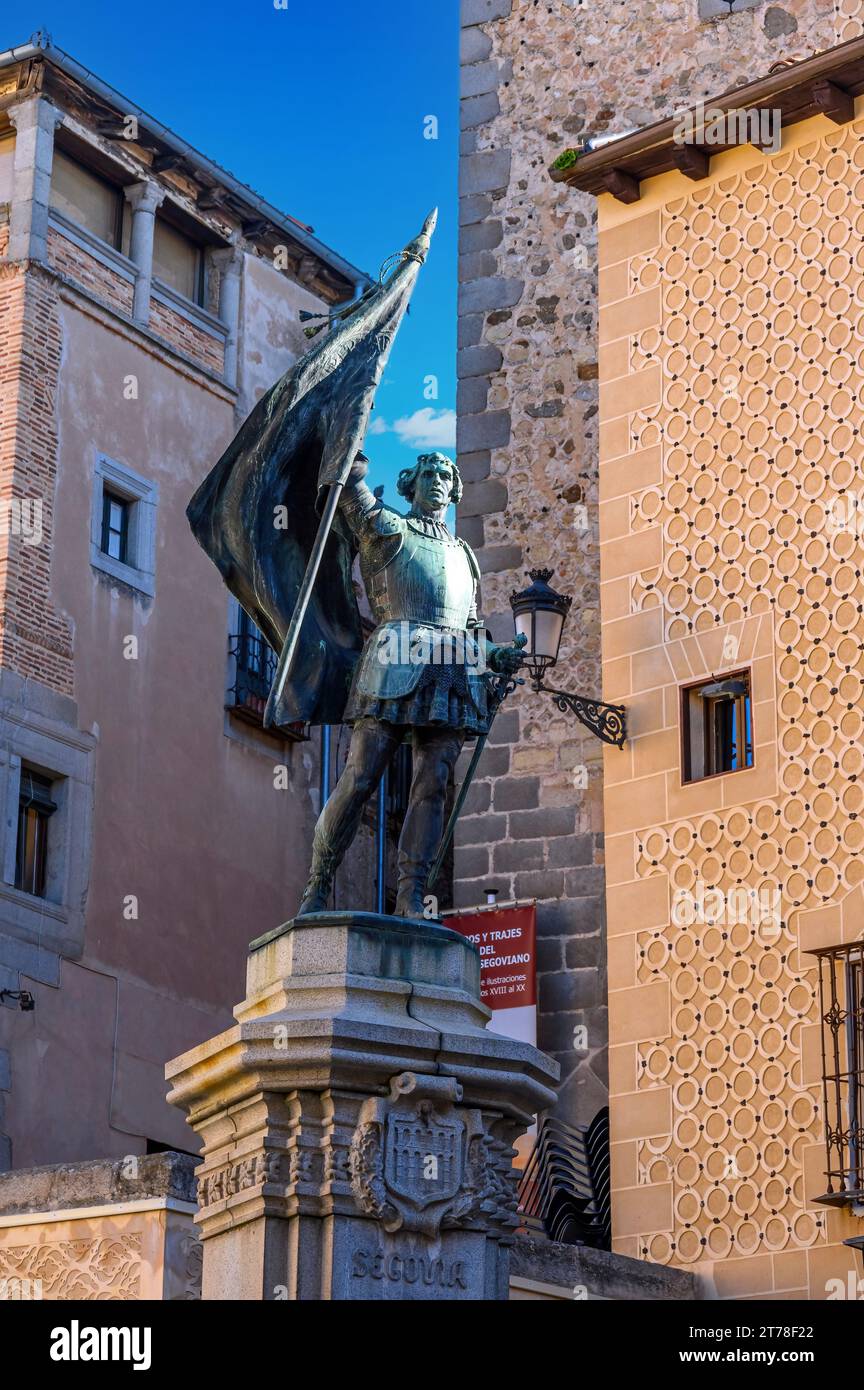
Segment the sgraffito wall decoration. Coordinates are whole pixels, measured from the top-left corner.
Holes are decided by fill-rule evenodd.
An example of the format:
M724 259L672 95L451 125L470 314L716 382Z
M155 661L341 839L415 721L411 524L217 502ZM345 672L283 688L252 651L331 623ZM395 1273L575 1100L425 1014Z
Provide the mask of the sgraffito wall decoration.
M826 1297L826 1282L854 1267L854 1253L841 1244L863 1225L848 1209L815 1202L825 1190L816 962L803 948L862 936L862 819L864 755L862 553L864 482L864 120L837 127L821 117L784 133L784 147L773 157L744 146L713 161L711 178L694 187L677 174L656 179L638 205L601 212L601 537L604 697L627 703L633 739L627 756L606 755L612 1116L630 1109L613 1134L618 1248L640 1257L704 1268L722 1296ZM688 784L681 777L681 688L742 667L751 672L754 767Z

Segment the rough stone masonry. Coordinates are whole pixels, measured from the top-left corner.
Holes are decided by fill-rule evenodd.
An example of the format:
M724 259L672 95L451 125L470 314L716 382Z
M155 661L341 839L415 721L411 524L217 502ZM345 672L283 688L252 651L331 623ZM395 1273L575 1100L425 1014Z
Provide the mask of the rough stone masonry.
M555 585L574 598L554 684L583 693L601 695L598 564L596 258L593 200L549 179L548 164L579 137L645 125L734 85L765 74L778 60L802 58L860 34L862 0L788 0L783 5L735 0L734 11L714 0L552 0L462 0L458 413L458 461L466 484L458 530L476 550L484 576L484 611L496 639L513 636L508 594L524 586L527 567L553 567ZM607 1096L601 745L547 700L522 690L498 717L456 836L456 905L480 904L487 884L499 887L499 900L530 896L538 899L539 1045L562 1066L559 1115L570 1122L589 1122Z

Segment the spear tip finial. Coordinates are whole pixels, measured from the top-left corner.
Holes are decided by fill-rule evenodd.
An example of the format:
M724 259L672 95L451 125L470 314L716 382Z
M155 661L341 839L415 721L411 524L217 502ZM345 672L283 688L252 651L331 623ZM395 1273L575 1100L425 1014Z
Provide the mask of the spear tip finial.
M431 239L437 223L438 210L436 206L429 213L425 219L420 234L404 248L403 257L424 263L428 253Z

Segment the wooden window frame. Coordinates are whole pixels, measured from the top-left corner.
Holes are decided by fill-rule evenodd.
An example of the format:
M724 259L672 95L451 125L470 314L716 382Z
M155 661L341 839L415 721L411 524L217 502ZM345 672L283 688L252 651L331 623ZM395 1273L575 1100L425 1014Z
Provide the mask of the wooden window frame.
M753 723L753 688L752 669L748 666L686 683L680 690L680 765L682 786L687 786L752 770L755 765L755 743ZM698 772L693 772L693 754L692 695L712 684L737 679L745 680L748 688L746 696L739 697L744 710L749 705L749 740L745 737L744 756L750 748L750 761L733 768ZM703 770L714 761L709 755L709 724L705 719L701 734L702 744L701 757Z

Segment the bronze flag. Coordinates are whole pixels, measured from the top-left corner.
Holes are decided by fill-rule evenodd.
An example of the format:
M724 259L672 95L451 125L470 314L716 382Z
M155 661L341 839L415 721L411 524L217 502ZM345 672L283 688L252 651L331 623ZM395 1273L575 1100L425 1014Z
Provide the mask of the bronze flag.
M419 271L427 253L436 218L431 212L420 234L400 252L396 268L339 317L335 326L261 398L223 455L193 496L186 512L194 535L220 572L226 584L277 653L283 650L319 530L319 516L329 489L343 484L365 437L374 396ZM336 512L324 544L316 577L291 659L280 663L282 690L278 696L275 681L264 722L277 725L301 720L316 723L341 723L352 675L364 642L351 573L356 547Z

